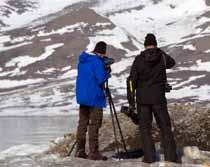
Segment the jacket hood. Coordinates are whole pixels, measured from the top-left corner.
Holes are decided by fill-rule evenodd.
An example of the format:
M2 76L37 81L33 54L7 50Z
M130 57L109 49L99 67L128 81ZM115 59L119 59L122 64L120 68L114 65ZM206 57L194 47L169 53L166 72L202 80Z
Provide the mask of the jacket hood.
M146 49L146 50L142 52L143 56L145 60L149 65L153 66L159 63L161 58L161 52L159 48L149 48L151 49Z
M79 61L80 63L84 63L95 60L95 59L99 58L96 54L92 53L83 52L80 54Z

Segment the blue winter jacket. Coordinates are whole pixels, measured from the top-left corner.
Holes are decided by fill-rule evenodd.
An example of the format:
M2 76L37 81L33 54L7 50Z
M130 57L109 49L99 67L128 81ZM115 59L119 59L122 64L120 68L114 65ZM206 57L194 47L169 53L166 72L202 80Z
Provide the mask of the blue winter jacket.
M106 107L106 99L105 94L103 88L103 86L105 82L108 78L108 74L105 70L104 62L102 58L92 53L90 53L82 52L79 58L78 71L77 79L76 84L76 93L77 103L81 105L85 105L95 107L101 108Z

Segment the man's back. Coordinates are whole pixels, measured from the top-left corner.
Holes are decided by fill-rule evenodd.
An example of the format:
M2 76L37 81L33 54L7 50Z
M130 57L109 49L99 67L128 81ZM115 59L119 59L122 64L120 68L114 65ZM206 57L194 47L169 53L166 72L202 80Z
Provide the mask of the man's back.
M166 103L165 93L166 73L166 67L170 68L174 66L175 62L173 59L158 48L149 48L151 49L147 49L137 56L132 67L131 71L131 75L132 80L136 81L136 85L137 101L138 102L142 104L161 104ZM166 61L166 65L165 65L164 61L164 57Z
M143 161L149 163L155 162L157 160L156 153L155 145L151 135L153 116L154 116L161 133L161 145L163 146L164 154L165 161L177 162L176 146L171 129L170 117L168 113L167 107L167 103L165 95L165 85L167 80L166 73L166 68L172 68L175 64L174 59L169 56L158 48L156 38L154 34L148 33L145 38L144 45L146 50L142 52L139 56L137 56L131 69L131 73L129 77L129 81L132 89L128 89L128 99L131 108L135 107L135 104L133 104L135 91L136 90L137 111L139 116L139 125L141 133L143 152L144 150L144 156Z
M80 57L78 67L78 73L76 87L76 93L77 101L79 104L97 107L101 107L102 108L106 106L105 93L104 95L103 86L104 82L107 80L108 76L104 68L104 64L101 58L97 55L84 52L80 55Z

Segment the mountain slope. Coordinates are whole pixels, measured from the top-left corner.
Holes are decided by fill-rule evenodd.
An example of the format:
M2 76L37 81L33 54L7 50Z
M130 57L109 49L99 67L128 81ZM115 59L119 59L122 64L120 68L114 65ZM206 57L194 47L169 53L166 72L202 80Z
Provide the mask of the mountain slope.
M97 41L104 40L109 44L108 55L116 59L116 63L112 65L112 77L110 80L110 87L116 103L118 107L126 102L126 85L125 81L135 56L143 49L144 36L149 32L155 33L158 39L159 45L161 47L176 59L177 64L176 67L168 71L169 80L174 89L171 93L167 95L171 102L197 102L208 103L210 92L210 75L209 64L210 66L209 48L210 23L209 16L210 10L209 6L209 1L199 0L187 0L183 2L176 0L169 1L165 0L145 0L137 2L133 0L119 1L103 0L89 0L81 2L77 0L69 2L62 0L63 4L56 5L56 1L49 5L51 9L40 15L45 17L40 17L37 13L48 6L47 0L39 7L41 1L36 0L28 4L34 4L23 11L25 14L13 18L21 18L25 15L32 17L28 20L24 20L20 23L21 27L16 28L4 21L10 27L3 29L0 33L0 78L1 82L0 89L1 93L0 102L1 113L14 114L14 108L17 109L17 114L25 108L26 113L37 112L41 108L46 110L46 114L54 111L73 111L77 108L75 100L75 83L77 60L81 51L86 50L91 51ZM8 20L13 21L8 16ZM29 24L29 20L34 20Z
M79 8L70 10L66 13L62 14L46 23L25 27L4 32L4 35L0 37L2 38L2 44L0 53L1 71L0 75L1 83L0 90L2 94L0 102L2 114L7 110L7 113L13 109L21 110L24 108L26 113L28 112L27 107L31 110L50 107L60 107L67 111L68 106L75 107L74 90L76 73L75 69L77 64L77 59L81 51L86 50L91 51L98 40L112 41L112 45L109 46L109 51L110 55L114 55L116 60L118 61L129 56L129 52L138 52L138 48L139 44L130 36L121 29L115 25L108 19L99 15L89 8L81 7ZM11 112L11 114L16 112L15 111Z

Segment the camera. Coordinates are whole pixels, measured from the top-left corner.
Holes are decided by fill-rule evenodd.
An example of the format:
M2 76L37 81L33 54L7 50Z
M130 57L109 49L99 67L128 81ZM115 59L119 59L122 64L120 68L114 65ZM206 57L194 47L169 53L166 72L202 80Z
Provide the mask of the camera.
M170 92L172 90L172 86L167 82L165 84L165 92Z
M111 73L111 65L116 61L112 58L110 58L106 56L103 57L103 58L105 66L105 70L109 73Z
M138 125L139 121L137 113L135 113L135 108L130 107L126 106L122 106L120 112L124 114L131 119L134 124Z

